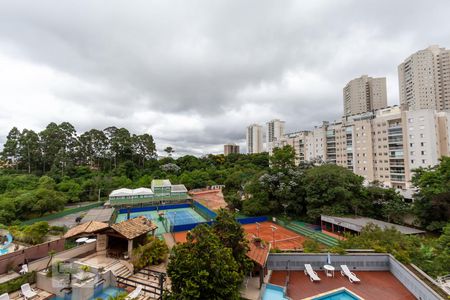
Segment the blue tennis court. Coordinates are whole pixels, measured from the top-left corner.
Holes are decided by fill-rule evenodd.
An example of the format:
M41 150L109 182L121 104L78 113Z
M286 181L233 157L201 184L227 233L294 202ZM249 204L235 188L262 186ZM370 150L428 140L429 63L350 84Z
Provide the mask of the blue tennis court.
M130 218L134 218L140 216L144 216L151 220L152 222L156 223L158 227L156 231L157 236L167 232L166 227L170 225L181 225L197 223L205 222L206 220L193 209L189 207L190 208L181 208L162 210L143 211L130 213ZM127 219L127 213L119 213L116 219L116 224ZM159 213L163 213L163 217L169 220L164 227L163 221L160 217Z

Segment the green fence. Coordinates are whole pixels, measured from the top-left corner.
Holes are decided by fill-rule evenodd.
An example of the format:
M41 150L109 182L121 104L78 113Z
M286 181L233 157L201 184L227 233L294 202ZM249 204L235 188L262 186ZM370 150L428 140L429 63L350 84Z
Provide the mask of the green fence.
M63 217L72 214L80 212L89 210L103 205L103 202L96 202L94 203L79 207L69 208L57 213L47 215L42 217L24 221L21 223L24 225L30 225L36 222L43 221L48 221Z

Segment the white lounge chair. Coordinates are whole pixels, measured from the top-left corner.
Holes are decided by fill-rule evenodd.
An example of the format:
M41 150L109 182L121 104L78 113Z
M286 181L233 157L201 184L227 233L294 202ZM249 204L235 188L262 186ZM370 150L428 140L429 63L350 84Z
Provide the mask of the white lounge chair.
M360 282L360 279L352 272L350 270L347 265L341 265L341 275L345 277L346 275L351 283Z
M7 293L3 293L5 294L0 295L0 300L10 300L9 294Z
M305 268L304 273L310 277L310 279L312 282L319 281L321 280L315 271L313 270L311 265L309 264L304 264Z
M21 291L25 299L30 299L36 296L37 296L37 292L32 289L29 283L28 283L21 285Z
M19 270L19 274L23 274L21 275L28 273L29 271L28 266L27 264L23 264L20 271Z
M131 300L137 298L140 294L143 288L143 286L142 285L138 285L136 289L134 290L129 294L127 296L125 299L126 300Z

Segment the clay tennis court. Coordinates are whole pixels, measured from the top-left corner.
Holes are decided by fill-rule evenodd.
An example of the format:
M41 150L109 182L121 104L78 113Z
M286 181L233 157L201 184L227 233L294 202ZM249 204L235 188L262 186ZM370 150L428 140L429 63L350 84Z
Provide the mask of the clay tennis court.
M251 224L243 225L244 230L246 231L248 240L251 241L254 236L258 236L267 243L271 243L271 249L277 248L281 250L286 250L303 249L303 243L306 239L305 237L300 235L277 224L270 222L260 222L258 230L258 224ZM271 226L277 228L273 231Z
M306 238L300 235L277 224L270 222L260 222L258 231L258 224L252 224L242 225L247 235L247 238L250 242L253 238L253 236L258 236L267 243L273 243L273 236L275 236L275 243L270 247L277 248L281 250L288 250L303 249L303 243ZM177 232L173 234L176 243L182 243L186 242L187 230L182 232ZM276 229L273 235L272 230L271 226L275 226Z
M198 201L198 202L212 210L216 210L220 208L224 208L228 205L225 201L222 193L221 190L202 190L198 191L190 191L189 193L193 200Z

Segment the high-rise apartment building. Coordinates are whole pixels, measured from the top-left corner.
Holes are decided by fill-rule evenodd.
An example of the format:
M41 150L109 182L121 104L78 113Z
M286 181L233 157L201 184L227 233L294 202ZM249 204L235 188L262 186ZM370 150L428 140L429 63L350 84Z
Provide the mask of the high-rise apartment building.
M261 125L256 124L252 124L247 127L246 139L247 143L247 153L249 154L260 153L264 151L263 146L263 129Z
M399 106L394 106L361 114L344 117L340 120L332 123L326 122L310 131L302 131L285 135L280 141L279 146L290 145L295 149L297 163L309 161L333 163L346 168L363 177L368 182L378 181L387 186L404 189L410 187L414 169L421 167L428 167L438 164L441 157L450 155L450 112L440 112L430 109L410 111L402 111Z
M410 56L402 63L398 67L400 102L402 109L407 110L430 109L441 110L450 110L450 49L440 48L436 44L425 49L418 51Z
M266 143L267 149L269 153L272 153L272 151L275 146L275 142L279 140L284 136L285 132L285 121L282 121L278 119L275 119L270 121L266 124L267 128L266 135Z
M240 149L239 145L233 144L225 144L224 147L224 155L226 156L232 153L238 154L240 153Z
M383 108L387 106L386 78L373 78L363 74L361 77L352 80L343 88L343 96L344 116L346 116L368 112L374 110Z

